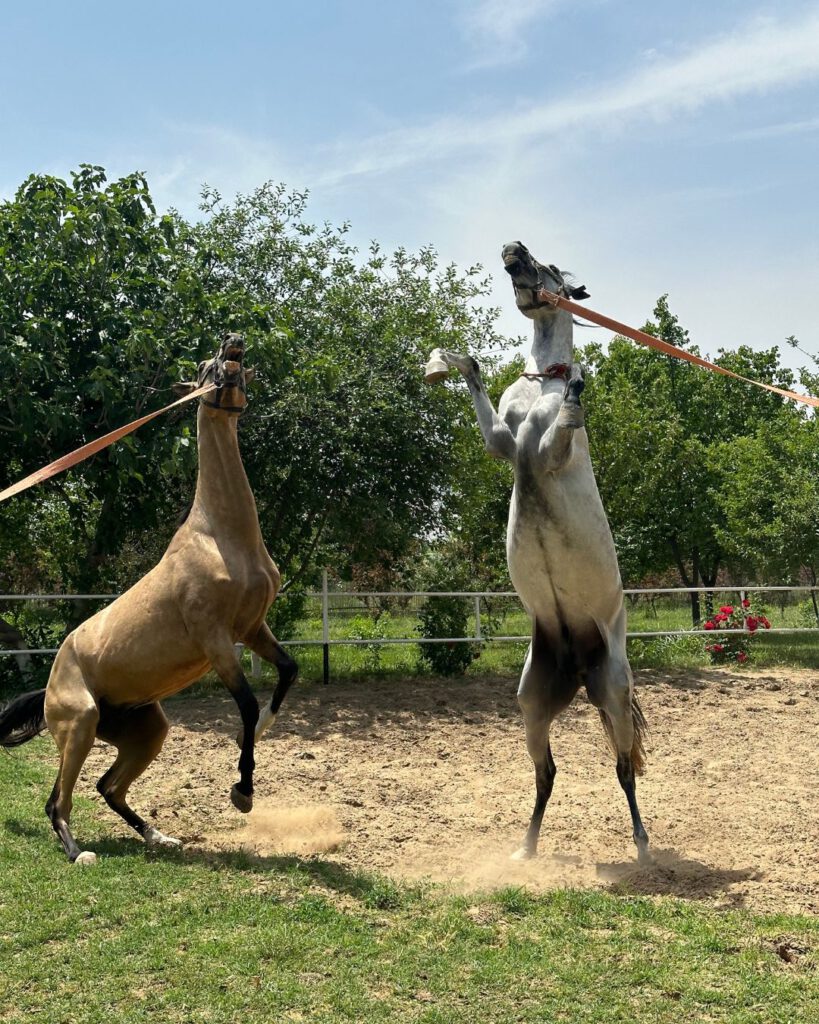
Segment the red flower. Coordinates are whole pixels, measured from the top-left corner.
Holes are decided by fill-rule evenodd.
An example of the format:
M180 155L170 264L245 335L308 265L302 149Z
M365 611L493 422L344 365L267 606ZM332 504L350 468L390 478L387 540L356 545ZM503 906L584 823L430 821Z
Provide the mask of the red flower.
M719 612L714 618L714 622L722 622L728 620L728 616Z
M705 622L704 627L705 630L712 630L716 628L715 623L710 620L709 620Z
M747 598L746 598L742 601L742 605L745 609L746 608L750 607L751 601Z
M758 627L759 621L756 617L752 616L748 616L745 621L747 627L750 632L754 632Z
M737 652L737 660L740 664L744 664L748 659L748 655L743 651Z
M721 606L720 611L727 616L732 614L734 610L733 606Z
M771 628L771 624L769 620L764 616L760 616L758 620L763 626L764 628L769 629Z
M716 653L722 653L724 650L724 645L720 644L714 644L712 650Z

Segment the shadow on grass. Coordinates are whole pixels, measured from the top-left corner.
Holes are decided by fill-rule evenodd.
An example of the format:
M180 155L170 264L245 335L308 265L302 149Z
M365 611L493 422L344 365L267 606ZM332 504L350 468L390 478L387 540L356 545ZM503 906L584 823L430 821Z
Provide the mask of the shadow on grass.
M305 857L289 854L263 855L243 850L221 851L201 848L192 843L182 848L149 847L136 837L111 837L82 845L104 859L204 865L214 870L246 874L294 876L333 892L350 897L371 909L397 909L420 898L421 888L379 874L358 870L313 856ZM718 899L721 909L744 909L745 894L730 891L734 884L763 878L758 870L751 868L726 869L686 858L673 849L653 849L653 863L642 864L635 860L597 863L597 874L612 895L665 896L697 901ZM42 842L45 830L16 819L7 819L4 824L9 833L28 840ZM63 856L55 840L54 856ZM578 858L564 857L567 862L575 862Z
M261 855L242 850L228 851L206 850L193 844L181 848L149 846L136 837L113 837L80 844L83 849L89 850L101 858L182 864L197 863L214 869L240 873L298 875L329 890L352 897L366 906L375 909L390 909L402 906L418 898L420 893L419 887L396 883L385 876L351 869L340 864L312 857L300 857L296 855ZM21 838L42 842L47 824L42 828L13 818L5 820L4 827L8 832ZM55 836L54 853L63 856Z
M654 848L652 852L653 862L645 865L635 860L596 864L597 874L608 886L609 891L616 894L626 894L674 897L699 900L721 897L724 905L736 910L745 906L745 894L730 892L732 884L763 878L762 874L754 868L726 869L683 857L677 850Z

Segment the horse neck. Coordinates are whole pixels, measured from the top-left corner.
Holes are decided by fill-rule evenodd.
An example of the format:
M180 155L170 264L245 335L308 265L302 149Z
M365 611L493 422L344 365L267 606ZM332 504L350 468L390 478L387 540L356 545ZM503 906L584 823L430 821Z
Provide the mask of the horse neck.
M573 322L571 314L562 310L540 316L534 320L534 335L532 347L526 366L526 372L542 372L548 366L554 364L571 364L573 360Z
M261 537L256 505L242 461L238 441L238 417L230 415L210 416L200 404L197 420L198 458L198 476L195 496L189 519L192 526L214 535L225 532L234 540L245 540L252 545Z

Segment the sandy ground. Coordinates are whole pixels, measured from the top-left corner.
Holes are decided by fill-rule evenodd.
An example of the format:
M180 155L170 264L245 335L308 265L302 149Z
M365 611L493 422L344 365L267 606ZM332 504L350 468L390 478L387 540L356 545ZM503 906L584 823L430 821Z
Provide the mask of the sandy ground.
M737 672L713 669L694 672L642 671L636 684L650 728L648 769L637 790L652 845L656 864L645 869L637 865L627 809L597 715L582 694L553 727L552 744L559 774L544 823L539 858L529 862L511 862L508 855L520 844L535 789L512 679L366 681L294 688L274 727L257 747L256 808L245 818L231 807L227 793L236 776L236 712L231 700L220 696L172 701L167 708L173 727L160 758L132 788L132 803L156 825L197 850L244 848L263 856L285 853L326 858L356 869L375 870L397 877L427 877L474 889L519 884L538 890L560 887L592 887L703 900L716 906L819 913L819 675L807 671ZM99 742L89 758L79 788L85 794L112 759L113 751ZM112 835L133 834L112 815Z

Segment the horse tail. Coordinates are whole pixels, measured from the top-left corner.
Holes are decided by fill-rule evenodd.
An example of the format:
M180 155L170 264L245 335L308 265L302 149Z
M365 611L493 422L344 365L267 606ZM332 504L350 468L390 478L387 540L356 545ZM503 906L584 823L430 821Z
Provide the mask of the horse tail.
M644 774L646 759L646 754L644 742L647 732L647 724L642 710L636 697L632 694L631 703L632 720L634 729L634 737L630 754L635 776ZM617 744L611 720L605 710L600 707L599 714L613 753L618 754Z
M42 689L21 695L0 708L0 746L8 748L19 746L36 737L47 728L44 710L46 689Z
M646 754L644 742L647 732L647 723L641 707L636 697L632 693L632 717L634 728L634 740L631 753L635 774L640 775L644 773L646 761Z

